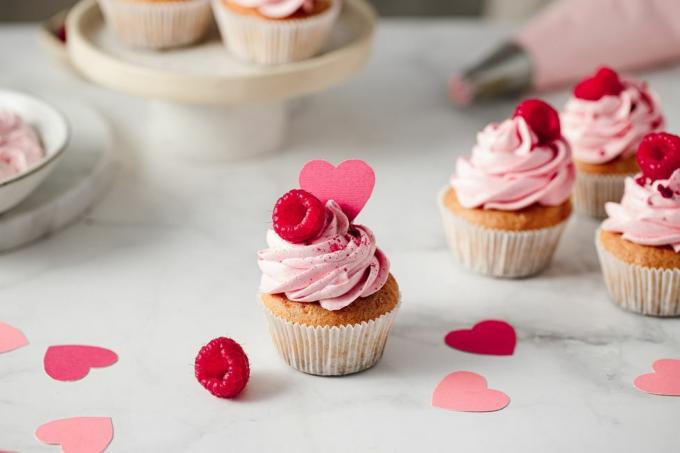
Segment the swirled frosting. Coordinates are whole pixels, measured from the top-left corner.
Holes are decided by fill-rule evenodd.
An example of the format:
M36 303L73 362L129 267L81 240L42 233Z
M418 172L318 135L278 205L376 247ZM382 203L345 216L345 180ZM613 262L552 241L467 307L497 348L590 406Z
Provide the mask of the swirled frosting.
M598 164L609 162L619 157L625 158L633 155L643 137L650 132L662 130L664 126L664 118L660 109L658 97L644 82L627 79L622 81L625 88L619 95L606 95L597 100L584 100L572 96L567 103L561 117L563 133L571 145L574 158L585 163Z
M471 156L458 159L455 172L452 176L450 182L461 205L466 208L482 208L514 211L522 209L536 203L548 206L560 205L569 198L575 177L569 146L562 138L546 144L539 144L536 136L522 117L517 116L500 123L492 123L479 133Z
M43 159L44 152L37 134L29 125L25 124L19 116L13 113L9 112L0 111L0 182L4 181L19 173L23 172Z
M376 245L376 240L371 230L365 226L352 224L336 202L331 200L326 203L326 221L321 233L312 241L306 244L293 244L282 239L271 228L267 233L268 248L258 252L258 264L262 273L260 292L270 294L284 293L288 299L299 302L319 302L322 307L329 310L339 310L349 305L359 298L372 295L383 287L388 278L390 265L388 259Z
M634 179L630 177L626 178L624 195L620 203L607 203L605 207L609 217L604 222L602 226L604 230L621 233L624 239L643 245L654 246L671 246L676 252L680 254L680 169L676 169L669 179L651 182L640 177Z
M261 14L267 17L275 19L285 18L291 16L300 10L307 12L313 11L315 0L232 0L236 3L247 8L255 8Z

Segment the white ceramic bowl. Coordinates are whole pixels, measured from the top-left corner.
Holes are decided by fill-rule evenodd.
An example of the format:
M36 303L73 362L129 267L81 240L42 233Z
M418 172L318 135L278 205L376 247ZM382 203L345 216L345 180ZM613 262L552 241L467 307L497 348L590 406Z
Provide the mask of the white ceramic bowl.
M0 110L7 110L17 114L38 133L45 151L45 157L35 165L5 181L0 182L0 213L3 213L20 203L40 185L55 167L57 163L62 156L68 142L69 134L68 124L64 116L54 108L45 102L29 95L7 90L0 90Z

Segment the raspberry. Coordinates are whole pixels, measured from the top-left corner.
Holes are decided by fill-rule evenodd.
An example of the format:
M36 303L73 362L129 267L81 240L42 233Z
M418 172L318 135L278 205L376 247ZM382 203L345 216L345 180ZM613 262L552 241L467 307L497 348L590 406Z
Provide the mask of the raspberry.
M547 103L539 99L528 99L517 105L513 117L522 116L538 138L539 144L548 143L561 137L561 132L559 115L555 109Z
M647 134L643 139L640 144L637 151L637 161L642 171L642 174L653 181L661 179L668 179L676 169L680 168L680 137L669 133L662 132Z
M274 230L280 237L287 241L294 243L302 243L316 237L323 227L325 219L325 209L320 200L310 193L300 189L296 189L288 192L278 199L274 207L272 218Z
M219 337L212 340L206 345L201 348L195 360L195 376L200 384L215 396L222 398L232 398L238 395L245 387L248 381L250 373L248 358L240 345L230 338Z
M573 93L576 98L595 101L606 95L618 95L624 90L624 86L620 80L618 75L615 71L608 67L601 67L594 75L583 80L575 86Z

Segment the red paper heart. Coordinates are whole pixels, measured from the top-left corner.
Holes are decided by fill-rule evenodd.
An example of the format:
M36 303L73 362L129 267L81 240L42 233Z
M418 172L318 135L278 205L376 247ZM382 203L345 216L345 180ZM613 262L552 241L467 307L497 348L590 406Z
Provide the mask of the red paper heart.
M26 345L29 343L23 333L18 329L10 325L0 321L0 353L8 352Z
M654 373L644 374L635 379L634 384L638 389L651 394L670 396L680 396L680 360L676 359L661 359L654 362L652 366Z
M331 199L338 203L351 221L361 212L371 195L375 184L375 174L372 168L365 162L361 160L347 160L335 167L327 161L319 160L308 161L302 169L299 175L299 184L301 189L311 193L321 200L324 204Z
M498 390L489 389L485 378L478 374L467 371L457 371L449 374L438 384L433 393L432 402L433 406L449 410L469 412L488 412L500 410L507 406L511 399L504 393Z
M116 362L118 358L115 352L105 348L95 346L77 345L58 345L56 346L50 346L47 350L44 357L44 368L46 373L51 377L57 380L64 381L74 381L84 378L88 373L91 368L97 368L110 366Z
M494 320L486 320L478 323L470 329L455 330L448 333L445 337L444 341L449 346L462 351L479 354L492 355L513 355L516 344L516 334L513 326L504 321Z
M44 424L37 428L35 435L37 439L44 443L54 445L61 445L63 453L100 453L104 451L112 440L113 434L113 428L111 418L105 417L76 417L56 420Z

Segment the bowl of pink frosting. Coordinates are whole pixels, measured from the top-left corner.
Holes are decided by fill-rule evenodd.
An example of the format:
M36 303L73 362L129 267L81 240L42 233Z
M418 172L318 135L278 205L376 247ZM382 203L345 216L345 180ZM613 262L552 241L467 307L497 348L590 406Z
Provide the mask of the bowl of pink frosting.
M62 156L69 139L69 128L65 117L56 109L45 102L29 95L7 90L0 90L0 213L4 213L24 200L41 184L54 168Z

